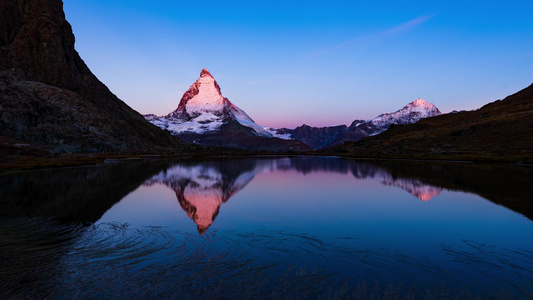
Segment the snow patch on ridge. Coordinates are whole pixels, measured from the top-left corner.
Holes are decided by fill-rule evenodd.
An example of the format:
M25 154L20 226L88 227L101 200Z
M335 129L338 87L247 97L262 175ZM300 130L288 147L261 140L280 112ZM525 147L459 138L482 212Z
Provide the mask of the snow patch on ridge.
M293 140L292 135L291 133L281 134L279 134L277 129L270 127L263 127L264 131L265 130L274 137L286 140Z
M153 124L164 130L167 130L173 133L179 134L186 133L192 133L201 134L212 131L218 131L223 124L223 121L218 117L210 113L204 113L189 121L184 121L179 119L173 118L153 118L149 121Z

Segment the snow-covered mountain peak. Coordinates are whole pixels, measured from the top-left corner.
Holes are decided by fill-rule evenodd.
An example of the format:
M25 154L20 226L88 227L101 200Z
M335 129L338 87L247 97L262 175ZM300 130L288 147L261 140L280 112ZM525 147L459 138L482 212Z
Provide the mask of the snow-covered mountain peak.
M429 104L428 102L421 98L419 98L414 101L410 103L416 105L417 105L417 106Z
M392 113L388 113L380 115L374 119L370 120L371 123L378 126L387 125L387 129L390 124L409 124L414 123L423 118L425 118L440 115L441 113L436 106L420 98L408 104L401 109L397 111Z
M257 124L241 109L222 96L220 87L214 78L208 70L204 68L201 72L199 77L183 95L179 103L178 108L166 116L157 118L149 117L149 121L162 129L166 129L175 134L188 133L204 134L203 133L218 131L222 125L231 120L235 120L244 126L251 128L257 136L272 137L272 134Z
M428 102L421 98L419 98L414 101L408 104L406 107L416 107L423 108L427 110L435 110L436 108L434 105Z
M184 94L180 101L178 108L167 116L169 118L176 118L188 121L197 117L205 113L209 113L221 117L223 114L226 99L222 96L220 87L214 78L207 69L204 68L201 72L199 77Z
M423 118L427 117L436 116L442 114L435 105L424 100L420 98L419 98L409 104L413 107L412 108L411 111L415 111L421 113L421 117Z

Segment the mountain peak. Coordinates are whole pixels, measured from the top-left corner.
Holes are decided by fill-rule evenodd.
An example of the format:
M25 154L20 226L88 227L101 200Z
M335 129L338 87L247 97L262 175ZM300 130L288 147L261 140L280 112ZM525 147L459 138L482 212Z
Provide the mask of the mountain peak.
M205 67L204 70L203 68L200 74L200 77L208 77L206 76L213 78L213 77L210 73Z
M373 125L381 127L386 129L392 124L409 124L414 123L423 118L440 115L441 113L436 106L420 98L419 98L414 101L408 104L401 109L395 112L383 114L370 121Z
M176 110L169 115L170 116L181 118L185 117L186 119L195 118L204 113L212 113L216 115L221 116L224 110L226 99L222 96L220 87L214 78L207 69L204 68L200 74L200 78L196 80L184 94Z
M173 132L177 134L185 132L201 134L205 132L209 132L218 131L222 125L226 123L231 119L255 131L259 136L272 137L272 134L257 124L241 109L222 96L220 87L208 70L204 68L200 74L200 78L196 80L184 94L179 103L178 108L166 116L161 119L167 119L157 126L165 129L169 127L162 123L169 122L173 124ZM151 122L155 124L162 120L151 118Z
M437 114L437 115L441 114L437 107L433 104L426 101L421 98L419 98L405 106L402 110L412 111L416 111L427 114Z
M426 101L421 98L419 98L407 105L407 106L403 108L408 110L406 111L413 112L417 112L422 114L421 118L424 118L429 116L440 115L441 113L435 105Z
M421 98L420 98L416 99L416 100L412 102L412 104L419 105L424 105L429 104L428 102Z

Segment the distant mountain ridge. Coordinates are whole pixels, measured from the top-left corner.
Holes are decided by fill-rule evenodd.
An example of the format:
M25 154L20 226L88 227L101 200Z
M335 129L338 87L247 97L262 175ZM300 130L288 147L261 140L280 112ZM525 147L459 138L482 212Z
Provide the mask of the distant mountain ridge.
M305 124L294 129L270 129L279 135L284 134L289 138L301 141L314 149L322 149L333 146L342 144L347 141L357 141L365 137L378 134L386 130L392 125L409 124L415 123L424 118L437 116L442 114L436 106L420 98L403 107L403 108L392 113L381 114L375 118L370 120L354 120L350 126L342 125L326 127L312 127Z

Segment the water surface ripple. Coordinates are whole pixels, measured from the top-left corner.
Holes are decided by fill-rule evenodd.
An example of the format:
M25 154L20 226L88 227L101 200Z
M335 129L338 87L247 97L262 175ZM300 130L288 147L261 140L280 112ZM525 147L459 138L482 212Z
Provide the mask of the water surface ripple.
M151 226L135 228L127 224L106 223L85 227L59 225L53 221L36 219L31 222L16 219L1 221L2 240L0 252L5 259L0 261L2 297L11 298L97 299L106 298L151 298L210 299L222 295L228 298L350 298L356 299L409 297L438 299L445 294L460 298L486 297L527 299L533 293L533 253L528 250L511 250L464 240L466 248L456 249L443 243L441 250L446 254L443 261L436 261L429 257L412 257L398 250L386 248L373 249L365 247L363 239L350 237L324 238L281 231L263 230L248 232L212 230L202 235L161 227ZM504 288L489 289L491 285Z

